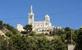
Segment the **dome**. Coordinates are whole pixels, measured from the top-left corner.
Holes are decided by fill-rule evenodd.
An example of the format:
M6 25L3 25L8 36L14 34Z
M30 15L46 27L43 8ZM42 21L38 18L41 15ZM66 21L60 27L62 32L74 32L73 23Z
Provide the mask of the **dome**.
M50 18L48 14L46 16L45 14L45 19L46 21L50 21Z
M45 18L49 18L49 15L47 14L46 13Z

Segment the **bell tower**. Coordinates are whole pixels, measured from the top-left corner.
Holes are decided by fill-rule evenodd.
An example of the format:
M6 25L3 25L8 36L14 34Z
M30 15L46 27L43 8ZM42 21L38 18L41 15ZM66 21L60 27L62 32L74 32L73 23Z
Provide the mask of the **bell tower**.
M31 4L30 10L28 16L28 23L29 25L33 25L34 21L34 15L32 7L32 6Z
M50 22L50 18L48 14L46 14L45 16L45 20L48 24Z
M45 16L45 21L47 26L51 26L50 19L50 17L47 13Z

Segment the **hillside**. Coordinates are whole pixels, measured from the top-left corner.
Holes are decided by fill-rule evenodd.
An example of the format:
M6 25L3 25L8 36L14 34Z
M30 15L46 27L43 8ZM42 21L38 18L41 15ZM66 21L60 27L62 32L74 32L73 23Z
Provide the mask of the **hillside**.
M0 35L4 35L5 37L5 34L10 33L14 34L19 33L15 28L8 24L4 23L1 21L0 22Z
M35 34L35 32L29 32L31 33L28 32L25 34L19 32L13 27L8 24L6 24L1 21L0 22L0 50L58 50L56 49L66 50L67 49L66 44L62 41L61 36L53 36L41 34ZM29 28L29 27L28 26L28 28ZM58 46L59 46L59 47L58 48Z
M71 49L77 49L79 44L80 48L78 49L81 49L82 47L81 43L82 39L82 28L76 29L77 30L73 29L72 29L69 27L65 27L65 28L60 30L54 29L53 30L50 34L45 34L41 33L43 34L39 34L37 33L36 35L36 32L32 32L32 28L28 25L27 24L24 28L26 29L26 32L20 32L16 30L18 29L16 29L10 25L2 22L1 20L0 23L0 50L67 50L67 45L68 47L69 49L73 48ZM74 45L74 47L70 46L68 46L68 44L70 44ZM29 30L31 31L28 31Z

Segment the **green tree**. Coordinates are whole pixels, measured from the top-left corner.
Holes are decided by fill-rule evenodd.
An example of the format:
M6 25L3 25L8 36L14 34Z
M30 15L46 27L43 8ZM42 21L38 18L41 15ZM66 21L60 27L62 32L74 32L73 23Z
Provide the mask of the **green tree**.
M71 43L72 38L71 29L70 27L67 27L63 30L65 30L66 36L67 43Z
M26 30L26 33L31 33L32 31L32 25L27 25L23 28Z
M8 50L9 49L8 46L8 42L6 38L4 36L0 35L0 50Z
M3 21L0 21L0 29L3 29Z
M0 25L3 25L3 21L0 21Z
M19 33L15 28L8 24L4 24L5 29L6 28L14 34L18 34Z
M80 28L78 33L76 46L75 50L82 50L82 28Z

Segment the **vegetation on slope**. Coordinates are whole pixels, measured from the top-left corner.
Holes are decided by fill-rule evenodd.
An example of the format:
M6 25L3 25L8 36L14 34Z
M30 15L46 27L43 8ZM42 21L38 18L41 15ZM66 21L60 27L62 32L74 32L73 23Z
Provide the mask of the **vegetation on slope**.
M72 44L76 45L75 50L82 50L82 38L81 33L82 35L82 29L81 28L79 29L74 30L76 29L72 29L69 27L64 28L60 30L55 30L55 29L48 35L42 34L38 34L38 35L34 33L36 32L32 32L32 26L28 25L27 25L23 28L26 29L26 32L22 32L22 33L19 32L13 27L8 24L6 24L1 21L0 22L0 30L3 31L7 37L3 37L5 36L0 35L0 50L67 50L67 44ZM5 31L2 30L8 30L4 32ZM30 29L30 33L29 31Z

